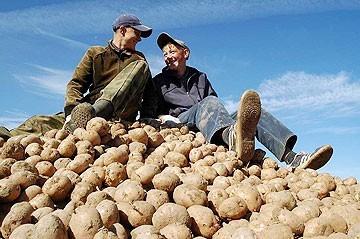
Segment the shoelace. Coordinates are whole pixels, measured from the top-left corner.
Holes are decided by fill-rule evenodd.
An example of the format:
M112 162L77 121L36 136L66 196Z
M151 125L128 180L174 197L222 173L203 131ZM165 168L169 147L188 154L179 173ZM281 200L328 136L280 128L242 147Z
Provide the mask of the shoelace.
M234 143L236 135L235 134L234 125L230 125L229 129L229 133L228 140L229 138L228 142L229 140L228 147L229 145L229 150L233 150Z
M295 157L297 160L299 157L299 164L298 166L302 165L303 163L307 161L310 156L310 154L305 152L300 152L296 154Z

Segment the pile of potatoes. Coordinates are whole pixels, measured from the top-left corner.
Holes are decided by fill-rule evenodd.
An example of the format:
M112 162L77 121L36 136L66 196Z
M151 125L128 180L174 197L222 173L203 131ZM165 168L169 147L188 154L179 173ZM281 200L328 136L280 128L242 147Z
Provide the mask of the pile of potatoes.
M297 238L312 239L330 238L335 239L360 238L360 187L355 177L343 179L313 170L280 168L276 162L258 150L250 164L244 165L234 152L224 147L206 143L202 133L190 131L185 125L174 128L162 126L157 128L138 121L134 123L109 122L97 116L89 121L85 129L79 128L70 134L64 130L51 130L42 136L28 135L12 137L6 141L0 137L0 211L1 237L7 239L31 238L58 239L74 238L79 239L132 238L136 239L159 238L173 239L204 238L225 239L238 238L273 238L284 239Z

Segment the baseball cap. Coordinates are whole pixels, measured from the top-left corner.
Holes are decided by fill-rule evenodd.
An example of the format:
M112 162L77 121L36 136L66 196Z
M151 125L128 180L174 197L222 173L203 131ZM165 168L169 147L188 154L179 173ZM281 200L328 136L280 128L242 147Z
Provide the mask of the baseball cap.
M163 32L158 36L157 41L157 43L160 49L162 50L165 45L169 43L172 43L181 47L186 48L190 53L190 50L185 43L185 42L182 41L174 38L169 35L168 33L164 32Z
M130 14L123 14L116 18L112 25L113 31L115 32L121 25L125 26L129 26L141 32L141 37L146 38L150 36L152 32L152 28L149 27L142 24L142 23L139 19L139 18L134 15Z

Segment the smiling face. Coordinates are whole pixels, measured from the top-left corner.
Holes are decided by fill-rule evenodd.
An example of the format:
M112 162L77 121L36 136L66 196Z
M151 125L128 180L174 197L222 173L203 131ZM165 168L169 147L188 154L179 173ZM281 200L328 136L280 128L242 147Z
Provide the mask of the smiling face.
M189 51L186 49L176 45L172 43L169 43L164 46L162 50L163 52L164 60L169 69L176 72L180 75L185 72L186 66L186 61L189 55Z

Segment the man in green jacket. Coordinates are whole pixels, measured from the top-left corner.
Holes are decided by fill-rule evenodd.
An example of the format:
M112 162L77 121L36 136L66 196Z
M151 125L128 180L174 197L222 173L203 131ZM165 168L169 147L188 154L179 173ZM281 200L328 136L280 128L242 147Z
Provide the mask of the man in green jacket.
M76 68L72 78L67 85L65 100L64 114L62 113L51 116L34 116L30 118L18 127L10 131L3 127L0 127L0 137L6 138L17 135L33 133L40 135L51 129L59 129L63 127L72 132L79 127L85 127L88 120L95 116L101 116L108 120L112 118L130 121L134 120L139 109L142 96L146 83L151 77L149 66L143 54L135 50L137 43L151 35L152 29L142 24L140 20L136 16L129 14L125 14L118 17L113 23L112 28L114 32L112 40L110 40L107 46L94 46L89 48Z
M77 67L72 78L67 86L64 109L66 118L65 129L72 131L79 127L85 127L88 120L95 116L99 116L108 119L114 118L132 121L137 115L145 86L151 75L148 64L143 54L135 50L136 44L141 41L141 37L145 38L151 35L152 29L142 24L140 20L134 15L122 15L117 18L113 24L113 28L114 34L113 38L106 47L94 46L89 49ZM88 91L86 96L83 95Z

